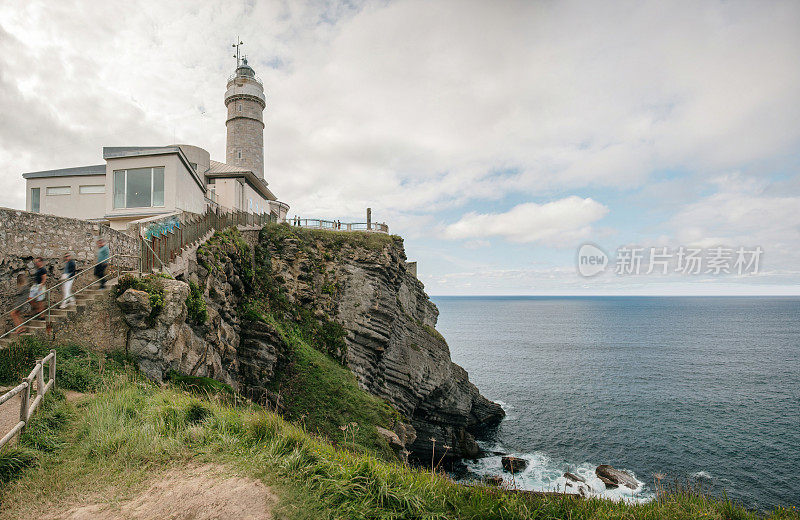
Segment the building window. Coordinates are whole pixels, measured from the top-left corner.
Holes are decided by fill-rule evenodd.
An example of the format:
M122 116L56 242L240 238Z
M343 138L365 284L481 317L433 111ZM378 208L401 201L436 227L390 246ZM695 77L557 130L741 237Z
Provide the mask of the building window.
M242 152L243 151L239 150L238 149L237 154L238 159L242 159Z
M155 167L153 168L143 168L114 171L114 208L164 207L164 167Z
M238 112L242 112L242 106L241 102L237 102L237 110Z
M31 188L31 211L36 213L40 212L40 188Z
M105 185L80 185L79 188L79 194L105 194Z
M58 186L56 187L46 187L46 195L50 196L71 195L71 186Z

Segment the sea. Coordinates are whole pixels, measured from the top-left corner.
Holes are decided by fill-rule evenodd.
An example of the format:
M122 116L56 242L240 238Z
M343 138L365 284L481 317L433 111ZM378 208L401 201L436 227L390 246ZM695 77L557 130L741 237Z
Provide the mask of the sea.
M568 471L587 479L584 493L631 501L652 500L656 488L691 485L720 496L724 494L750 508L765 511L780 506L800 506L800 297L431 297L441 312L437 328L448 341L453 361L464 367L483 395L501 404L507 415L500 425L483 432L479 443L490 455L454 468L454 476L467 482L491 475L503 476L510 486L529 490L579 492L562 475ZM594 476L595 467L607 463L636 477L639 488L609 490ZM501 457L505 453L525 458L529 463L525 470L513 476L502 471Z

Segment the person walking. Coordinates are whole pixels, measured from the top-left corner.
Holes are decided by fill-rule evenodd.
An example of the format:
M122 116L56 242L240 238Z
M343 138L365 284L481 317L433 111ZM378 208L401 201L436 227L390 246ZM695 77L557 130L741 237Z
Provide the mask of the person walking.
M36 268L34 276L34 285L31 287L29 295L31 299L31 306L35 315L40 314L44 309L44 302L47 278L47 270L44 266L44 263L42 257L35 257L34 262Z
M64 261L65 263L62 274L62 278L64 281L62 285L63 297L60 308L64 309L70 304L76 305L76 301L71 291L75 276L77 271L75 262L70 253L69 252L64 255Z
M110 256L110 250L104 239L100 238L97 242L98 251L97 252L97 263L94 270L94 274L100 281L100 288L105 290L106 284L105 274L108 264L108 260Z
M17 275L16 286L16 291L13 303L14 308L10 313L16 329L15 334L18 335L26 331L26 328L21 326L23 322L23 316L24 308L29 300L30 298L30 288L28 282L28 278L26 272L21 272Z

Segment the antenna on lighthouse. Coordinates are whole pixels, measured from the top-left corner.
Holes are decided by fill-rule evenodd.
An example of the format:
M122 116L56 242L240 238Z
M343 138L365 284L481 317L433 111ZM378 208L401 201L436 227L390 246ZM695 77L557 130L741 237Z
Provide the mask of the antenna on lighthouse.
M240 64L240 46L244 44L243 43L237 35L237 37L236 41L239 42L231 45L236 49L236 54L232 56L235 57L237 62L237 69Z

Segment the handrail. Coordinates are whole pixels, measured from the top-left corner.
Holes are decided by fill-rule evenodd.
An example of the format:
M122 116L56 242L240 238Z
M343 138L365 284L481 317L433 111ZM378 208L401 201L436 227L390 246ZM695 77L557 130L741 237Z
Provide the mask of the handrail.
M135 257L131 255L118 254L114 254L109 256L106 260L94 264L80 271L76 271L76 273L73 277L60 281L42 293L43 294L48 294L55 289L67 282L74 279L101 264L106 263L115 257L120 257L124 256L129 257ZM0 315L0 323L4 320L14 311L27 305L30 301L30 297L26 302L15 307ZM72 294L77 294L77 290L76 292ZM0 339L5 336L4 334Z
M47 313L48 317L52 308L66 301L69 297L66 297L51 303L49 295L51 291L69 280L64 280L50 288L42 294L48 294L48 303L47 307L38 313L30 317L23 322L0 335L0 339L6 338L14 332ZM102 277L73 292L70 296L73 297L88 289L98 283L110 279L111 274L107 274ZM77 273L72 279L75 279L103 262L99 262L91 266L86 268ZM4 319L6 315L23 306L29 303L30 298L26 303L16 307L10 311L1 316L0 319ZM116 254L109 256L106 262L112 258L118 256L126 256L130 257L132 255Z
M0 335L0 339L5 338L18 329L35 320L44 314L49 312L52 308L66 300L68 298L62 298L62 299L49 305L43 310L6 332ZM96 280L76 291L71 295L74 296L79 294L83 291L100 282L109 278L112 275L108 274L103 277Z
M250 226L257 225L261 226L265 224L276 220L271 214L266 212L258 214L242 211L225 211L208 209L205 214L194 217L183 222L181 226L158 236L148 237L140 237L145 244L141 246L141 272L149 272L160 267L173 276L168 267L185 249L201 239L211 232L239 225Z
M52 349L47 356L36 361L36 365L27 377L23 379L22 383L0 397L0 406L18 394L22 393L20 405L19 420L11 430L0 439L0 450L6 444L29 423L32 416L43 400L44 396L55 386L56 372L56 351ZM30 402L31 390L35 378L36 384L36 396L33 402ZM44 366L47 362L48 366L49 380L45 385L44 378Z
M158 260L162 267L161 268L166 270L170 277L174 279L174 277L167 267L163 262L161 259L155 252L149 244L147 239L143 238L142 241L148 248L153 254L156 259Z

